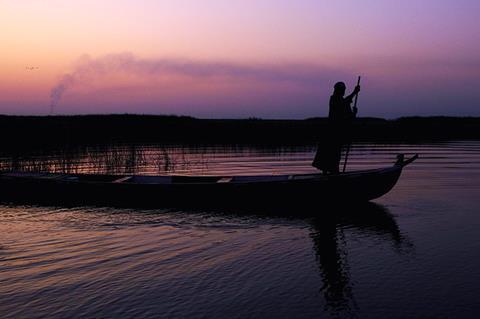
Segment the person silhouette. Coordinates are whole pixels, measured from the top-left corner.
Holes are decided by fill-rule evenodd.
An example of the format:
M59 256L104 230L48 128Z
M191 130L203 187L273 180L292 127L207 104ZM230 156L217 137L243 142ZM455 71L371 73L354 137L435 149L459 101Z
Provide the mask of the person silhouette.
M337 82L334 86L334 90L333 94L330 98L329 105L328 128L328 135L326 139L324 137L323 142L319 143L315 157L311 165L318 169L322 170L323 174L339 174L339 165L343 146L349 141L350 135L351 121L355 118L358 111L356 107L351 108L351 104L354 98L360 91L360 87L358 84L352 93L345 97L346 87L345 82Z

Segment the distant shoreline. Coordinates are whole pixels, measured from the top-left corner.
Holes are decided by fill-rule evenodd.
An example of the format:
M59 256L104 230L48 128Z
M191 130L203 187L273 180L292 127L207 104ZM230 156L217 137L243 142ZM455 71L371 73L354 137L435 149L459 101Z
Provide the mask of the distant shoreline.
M16 148L31 147L36 148L83 144L126 143L174 143L197 144L276 144L305 145L314 143L328 136L326 129L328 121L326 118L313 118L302 120L234 119L199 119L182 116L126 115L86 115L64 116L20 116L0 115L0 130L1 136L0 145L5 148ZM376 118L357 118L354 124L354 140L378 142L438 141L456 139L480 139L480 117L452 117L436 116L434 117L407 117L391 120Z

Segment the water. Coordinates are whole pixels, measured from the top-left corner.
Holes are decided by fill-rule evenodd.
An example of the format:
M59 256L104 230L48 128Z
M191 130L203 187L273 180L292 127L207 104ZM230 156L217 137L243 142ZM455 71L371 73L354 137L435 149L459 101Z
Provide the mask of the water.
M349 170L390 165L398 152L420 153L421 158L406 169L394 190L371 205L348 209L313 207L308 211L277 211L195 210L184 211L168 208L153 210L120 209L104 207L81 207L71 208L0 205L0 317L5 318L228 318L263 317L300 318L412 318L473 318L480 310L480 199L480 143L474 140L412 145L357 145L352 154ZM139 147L142 159L133 165L120 161L109 170L119 173L129 171L151 174L159 172L188 174L257 173L275 174L313 171L309 166L313 151L312 147L264 149L242 147L207 147L200 149L170 147L165 150L176 164L166 167L153 162L151 154L165 154L164 150L154 146ZM59 170L92 171L108 170L106 165L90 163L105 155L105 151L98 150L71 156L70 164L52 166L45 154L29 155L29 160L36 156L35 164ZM4 157L4 163L12 163L11 159Z

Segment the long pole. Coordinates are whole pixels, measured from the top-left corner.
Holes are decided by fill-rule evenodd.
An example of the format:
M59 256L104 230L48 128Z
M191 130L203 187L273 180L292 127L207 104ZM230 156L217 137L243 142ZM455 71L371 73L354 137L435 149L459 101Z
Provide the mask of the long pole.
M344 164L343 168L343 172L345 172L348 159L350 149L351 145L351 142L350 142L347 147L347 149ZM358 92L355 96L354 104L354 108L355 110L357 106L358 96ZM358 76L357 85L358 87L360 84L361 76Z

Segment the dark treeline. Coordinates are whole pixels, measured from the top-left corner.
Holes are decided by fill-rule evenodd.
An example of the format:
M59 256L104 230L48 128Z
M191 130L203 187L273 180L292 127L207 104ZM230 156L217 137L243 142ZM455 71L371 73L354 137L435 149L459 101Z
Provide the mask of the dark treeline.
M3 148L22 148L26 147L43 148L69 145L140 142L145 143L225 144L315 144L319 139L327 137L327 118L315 118L303 120L273 120L251 119L240 120L232 119L221 120L213 119L197 119L189 117L136 115L87 115L83 116L0 116L1 144ZM365 141L425 141L455 139L480 139L480 117L407 117L394 120L388 120L376 118L359 118L354 122L354 140Z

